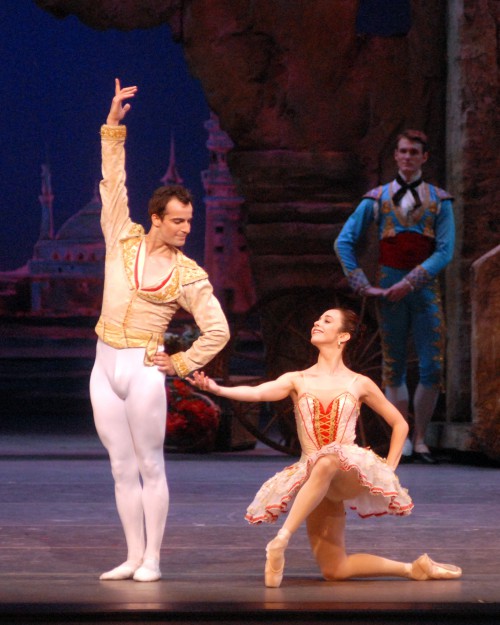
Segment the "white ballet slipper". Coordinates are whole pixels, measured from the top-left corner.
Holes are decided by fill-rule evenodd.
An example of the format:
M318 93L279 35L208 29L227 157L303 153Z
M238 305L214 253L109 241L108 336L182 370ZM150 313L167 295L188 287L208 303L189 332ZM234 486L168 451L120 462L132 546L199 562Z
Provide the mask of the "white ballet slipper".
M140 562L126 561L120 565L108 571L101 574L99 578L102 581L106 581L123 580L132 578L134 574L141 564Z
M153 558L149 558L144 560L141 566L137 569L133 575L133 580L141 582L153 582L158 580L162 577L161 572L159 566L159 561Z

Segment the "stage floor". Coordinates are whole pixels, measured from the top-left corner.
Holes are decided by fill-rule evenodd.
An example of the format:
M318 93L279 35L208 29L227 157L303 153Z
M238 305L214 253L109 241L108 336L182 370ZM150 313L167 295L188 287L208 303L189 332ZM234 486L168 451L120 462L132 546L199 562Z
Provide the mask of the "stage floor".
M162 556L163 579L157 583L99 582L99 574L126 559L124 541L114 505L113 486L107 457L95 437L19 436L0 436L0 622L5 623L165 623L251 623L255 622L312 623L500 623L500 493L498 468L449 464L436 466L402 465L398 471L400 481L412 494L416 506L410 517L362 519L348 512L347 546L351 552L366 551L410 562L426 551L436 560L457 563L465 570L462 580L420 582L392 579L323 582L310 552L304 527L297 533L287 552L286 576L280 589L266 589L263 584L264 548L277 526L249 526L242 517L259 484L295 459L264 449L246 452L190 456L169 454L166 458L171 500Z

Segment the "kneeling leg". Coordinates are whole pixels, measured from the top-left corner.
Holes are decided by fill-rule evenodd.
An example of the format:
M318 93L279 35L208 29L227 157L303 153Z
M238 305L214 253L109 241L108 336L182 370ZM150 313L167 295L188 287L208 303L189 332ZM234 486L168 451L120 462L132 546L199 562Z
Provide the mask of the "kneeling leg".
M307 530L313 554L325 579L330 580L341 580L356 577L375 577L386 576L411 577L411 564L400 562L369 554L359 554L347 555L345 549L345 511L343 502L335 502L325 498L320 504L309 516L307 520Z

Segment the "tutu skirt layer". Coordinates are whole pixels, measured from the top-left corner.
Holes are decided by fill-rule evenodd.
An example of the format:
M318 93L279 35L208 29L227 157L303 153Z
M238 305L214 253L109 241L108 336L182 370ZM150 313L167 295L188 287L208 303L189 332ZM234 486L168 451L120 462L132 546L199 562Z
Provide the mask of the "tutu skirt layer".
M248 522L255 524L264 522L269 523L275 522L280 514L286 513L298 492L308 478L315 463L320 457L334 453L340 459L340 469L346 471L353 469L357 471L359 482L365 487L361 493L353 499L345 502L362 517L389 515L408 515L414 506L407 490L400 485L398 477L383 459L370 450L354 444L342 444L334 442L323 447L311 455L303 458L274 475L262 485L248 509L245 517Z

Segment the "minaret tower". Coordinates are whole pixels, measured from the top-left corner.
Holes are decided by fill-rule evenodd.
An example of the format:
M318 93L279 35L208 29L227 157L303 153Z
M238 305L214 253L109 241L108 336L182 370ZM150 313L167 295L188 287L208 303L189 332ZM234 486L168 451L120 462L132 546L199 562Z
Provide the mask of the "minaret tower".
M42 208L41 223L39 241L54 239L53 222L53 201L54 197L52 192L51 181L51 174L49 164L42 164L41 169L41 175L42 183L41 192L39 199Z
M173 133L171 134L170 149L170 155L169 164L166 172L160 180L162 184L166 186L176 184L180 185L184 182L177 169L176 161L175 156L175 145Z
M204 199L206 207L205 248L205 265L215 292L226 312L245 313L255 301L254 288L249 264L248 251L243 229L241 208L244 200L239 196L227 164L227 155L233 146L231 139L220 127L218 117L212 112L210 118L204 125L208 132L209 168L202 172L202 180L206 194Z

